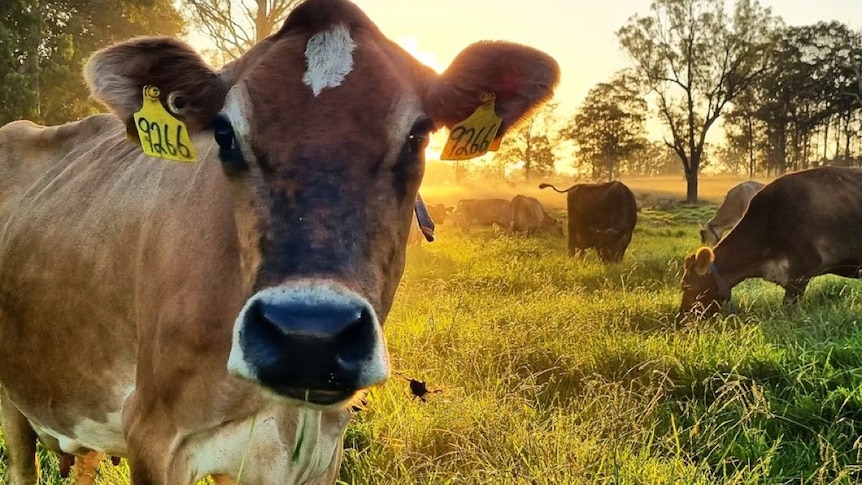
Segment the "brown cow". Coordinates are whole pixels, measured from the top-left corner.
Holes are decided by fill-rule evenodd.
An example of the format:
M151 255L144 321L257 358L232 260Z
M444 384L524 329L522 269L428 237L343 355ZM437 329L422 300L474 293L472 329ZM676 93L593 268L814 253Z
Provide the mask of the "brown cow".
M475 226L492 226L496 225L507 230L511 227L511 215L510 200L494 198L492 199L467 199L459 200L453 213L453 219L457 221L461 228L466 231Z
M535 198L518 194L510 202L511 214L511 232L531 234L546 233L552 236L562 237L564 235L562 226L562 222L550 216L544 209L541 203Z
M759 191L751 200L747 211L735 227L711 250L705 246L685 259L680 314L704 311L710 315L730 301L732 288L745 279L759 277L780 285L785 289L784 303L790 303L801 297L810 279L815 276L830 273L846 277L859 277L862 266L862 169L825 167L797 172L780 177Z
M700 231L701 241L705 244L714 245L720 240L722 235L728 230L735 226L737 222L741 219L746 210L751 199L758 191L764 187L764 184L753 180L749 180L738 184L731 188L727 193L723 202L714 215Z
M632 237L637 218L637 205L634 194L627 186L617 180L608 183L586 184L576 184L565 190L560 190L550 184L539 184L540 190L549 187L558 192L567 194L568 231L568 248L569 256L575 256L590 248L595 248L600 259L605 262L617 262L621 261Z
M128 457L133 485L189 485L210 474L222 483L235 480L243 462L242 484L333 484L339 469L343 432L350 418L349 404L357 393L388 378L389 362L382 330L404 267L406 241L424 168L424 149L432 129L457 123L475 111L486 93L494 93L503 131L549 97L560 73L554 59L534 49L505 42L482 42L466 48L441 75L423 65L382 34L357 6L345 0L307 0L292 12L281 29L219 72L210 69L188 45L170 38L138 38L103 49L90 59L84 71L93 95L114 111L53 128L17 121L0 129L0 398L8 464L5 484L33 485L37 480L34 462L37 436L48 449L83 456L91 450ZM168 150L172 130L156 137L160 124L135 122L132 115L142 107L145 85L159 88L158 103L185 122L198 162L174 162L145 156L138 141Z
M436 203L438 204L428 205L427 208L428 212L432 220L437 224L443 224L449 217L455 209L453 206L447 206L441 203Z

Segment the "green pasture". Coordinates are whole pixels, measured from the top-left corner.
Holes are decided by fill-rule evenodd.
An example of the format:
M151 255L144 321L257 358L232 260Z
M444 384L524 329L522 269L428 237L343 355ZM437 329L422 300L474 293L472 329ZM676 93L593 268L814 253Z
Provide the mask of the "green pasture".
M408 262L386 330L395 375L385 386L370 391L367 408L357 414L345 437L345 459L340 478L342 484L726 484L849 484L862 482L862 283L833 277L816 278L798 307L782 309L780 288L760 281L748 281L733 290L739 313L701 321L675 322L682 257L699 246L698 226L715 208L714 204L641 211L633 241L622 263L604 267L593 254L582 260L566 258L564 239L513 236L493 229L476 229L467 234L445 224L439 226L437 242L409 247ZM63 483L55 476L56 458L43 453L44 483ZM102 483L119 483L128 470L104 464ZM409 393L409 378L424 382L431 391L424 402Z

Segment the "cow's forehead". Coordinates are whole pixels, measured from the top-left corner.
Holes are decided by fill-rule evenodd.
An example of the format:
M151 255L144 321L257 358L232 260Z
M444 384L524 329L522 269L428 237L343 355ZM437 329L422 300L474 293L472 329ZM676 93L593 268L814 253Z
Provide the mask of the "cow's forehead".
M225 105L225 111L234 123L238 135L254 137L268 146L300 143L333 145L340 143L350 143L354 154L368 150L387 151L405 139L412 125L423 116L420 91L432 72L419 66L417 61L380 34L379 30L335 22L314 32L299 29L295 32L283 32L272 46L229 93Z

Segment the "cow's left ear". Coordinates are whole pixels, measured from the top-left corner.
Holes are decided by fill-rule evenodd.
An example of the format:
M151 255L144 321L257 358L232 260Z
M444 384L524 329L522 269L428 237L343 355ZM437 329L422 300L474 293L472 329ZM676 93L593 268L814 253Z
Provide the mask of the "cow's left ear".
M217 73L188 45L176 39L165 37L142 37L111 46L92 55L85 66L84 75L93 97L107 106L124 122L130 135L137 139L133 116L143 106L143 88L148 85L158 87L160 102L171 114L185 123L189 130L196 130L205 127L217 112L221 110L228 88Z
M498 136L502 135L507 129L529 114L532 110L551 97L554 89L559 80L559 67L556 61L544 52L525 46L504 42L481 42L469 46L458 55L446 71L430 87L426 95L425 106L428 113L437 124L449 127L469 117L481 103L482 94L491 93L496 94L495 111L502 121Z
M709 273L710 267L714 260L714 252L708 247L701 247L697 252L695 256L695 260L693 264L693 268L696 273L701 276L704 276Z

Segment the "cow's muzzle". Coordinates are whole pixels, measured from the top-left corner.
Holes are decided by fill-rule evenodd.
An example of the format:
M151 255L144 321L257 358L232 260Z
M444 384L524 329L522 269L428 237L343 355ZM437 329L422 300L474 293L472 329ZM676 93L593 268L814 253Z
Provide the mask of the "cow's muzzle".
M228 368L231 373L255 382L278 395L316 405L328 406L342 403L350 399L358 391L382 382L388 377L388 360L380 324L371 305L362 297L338 285L319 283L265 289L249 299L236 321Z

